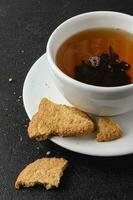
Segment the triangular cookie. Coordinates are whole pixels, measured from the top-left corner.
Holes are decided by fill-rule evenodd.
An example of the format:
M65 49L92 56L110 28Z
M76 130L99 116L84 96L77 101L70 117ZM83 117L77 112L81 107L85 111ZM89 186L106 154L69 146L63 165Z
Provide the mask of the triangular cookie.
M59 136L79 136L88 135L93 132L95 126L94 123L88 115L78 109L69 106L61 105L56 104L52 102L45 98L41 100L41 102L39 106L39 110L32 118L31 122L29 123L28 132L30 138L34 138L38 140L46 139L49 137L54 135Z
M122 130L119 125L112 120L108 118L100 118L98 122L99 132L97 133L96 140L100 142L103 141L108 141L116 139L121 137L122 135Z

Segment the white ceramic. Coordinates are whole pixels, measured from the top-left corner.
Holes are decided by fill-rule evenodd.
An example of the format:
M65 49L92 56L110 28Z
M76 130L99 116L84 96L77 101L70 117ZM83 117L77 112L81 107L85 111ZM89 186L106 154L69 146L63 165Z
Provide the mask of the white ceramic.
M93 135L90 137L75 137L65 138L55 137L51 138L52 141L61 146L73 151L89 155L102 156L112 156L123 155L131 153L133 153L133 111L132 111L125 114L115 117L111 117L113 119L120 124L124 131L124 133L123 137L117 140L110 142L104 142L98 143L95 139ZM59 91L58 91L49 71L50 66L47 60L46 54L44 54L32 67L27 75L26 79L25 80L23 90L23 96L24 106L27 113L30 119L33 115L37 111L40 100L44 97L46 97L52 100L57 103L64 104L68 104L69 106L69 103Z
M55 63L55 59L57 51L60 45L68 38L72 35L78 32L88 29L99 27L113 28L117 28L128 31L128 32L133 33L133 17L125 14L114 12L106 11L108 12L102 11L95 11L97 12L92 12L79 15L71 18L56 28L56 29L49 38L47 46L47 52L48 60L50 64L50 68L55 84L58 88L64 97L74 106L83 110L97 115L106 116L106 115L111 116L121 114L133 109L133 84L128 85L119 87L110 87L108 88L89 85L80 82L73 79L66 75L59 69Z

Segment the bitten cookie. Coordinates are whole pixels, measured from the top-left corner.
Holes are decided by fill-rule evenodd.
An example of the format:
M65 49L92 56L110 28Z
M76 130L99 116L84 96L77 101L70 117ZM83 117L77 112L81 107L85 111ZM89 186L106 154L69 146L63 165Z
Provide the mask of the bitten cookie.
M40 103L38 112L33 116L28 128L28 134L30 138L34 138L38 140L42 140L46 139L51 136L63 136L61 137L68 136L81 136L88 135L94 131L95 125L94 123L89 116L85 113L76 108L64 105L60 105L56 104L49 100L45 98L43 99L42 99Z
M98 122L98 126L99 128L98 132L96 136L96 140L99 142L105 141L109 141L114 140L121 137L122 135L122 130L120 126L112 120L108 118L100 118Z
M19 175L16 181L15 186L17 190L18 188L19 190L20 186L26 187L30 187L38 184L40 184L47 188L45 189L50 189L53 187L58 187L60 180L61 176L62 178L63 172L66 168L68 163L68 161L62 158L42 158L40 159L39 159L30 164L26 167L23 170Z

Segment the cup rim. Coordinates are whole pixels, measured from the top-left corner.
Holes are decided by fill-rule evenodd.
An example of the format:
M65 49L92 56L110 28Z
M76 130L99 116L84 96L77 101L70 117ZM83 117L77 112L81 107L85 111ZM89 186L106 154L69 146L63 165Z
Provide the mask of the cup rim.
M91 11L93 12L88 12L80 14L77 15L70 18L66 20L57 27L53 32L49 38L47 44L46 48L47 56L48 60L50 64L50 66L58 75L61 79L65 79L65 81L66 81L74 85L74 86L82 88L87 90L88 89L92 91L105 92L121 92L122 90L126 90L133 89L133 83L127 84L128 85L118 86L109 87L97 86L93 85L84 83L74 79L69 76L62 71L56 64L51 54L50 46L52 39L56 33L57 32L59 31L61 27L67 23L68 23L72 20L76 20L81 17L88 16L90 16L98 14L98 15L105 14L110 15L108 14L113 14L118 15L122 17L127 17L133 20L133 16L124 13L112 11Z

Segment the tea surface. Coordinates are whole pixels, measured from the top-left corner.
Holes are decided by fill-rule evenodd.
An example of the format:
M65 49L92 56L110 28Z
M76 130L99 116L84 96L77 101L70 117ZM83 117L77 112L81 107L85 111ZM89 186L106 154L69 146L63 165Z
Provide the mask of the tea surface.
M66 40L60 47L57 52L56 58L56 62L58 66L64 73L73 78L75 78L75 67L78 66L84 61L93 56L97 56L102 54L104 53L108 53L109 49L109 47L112 47L113 51L117 53L119 56L119 60L124 61L132 66L130 68L127 72L131 79L131 82L133 82L133 35L129 33L119 29L98 28L96 29L92 29L81 32L74 35Z

